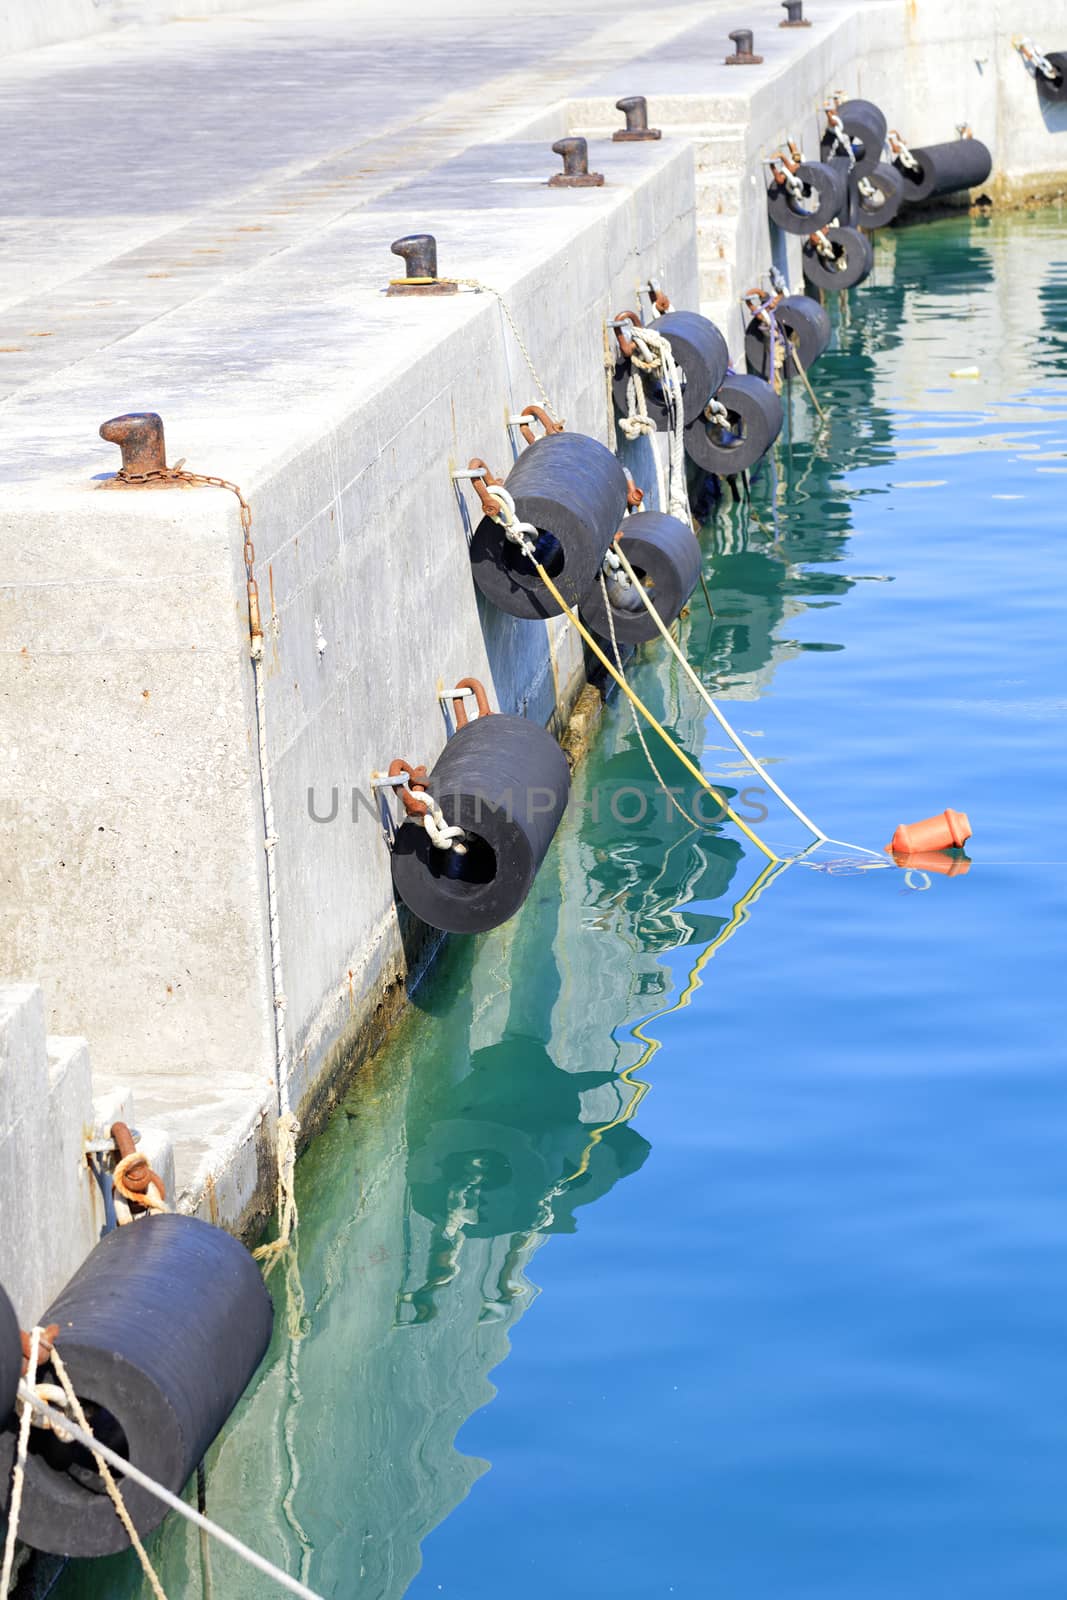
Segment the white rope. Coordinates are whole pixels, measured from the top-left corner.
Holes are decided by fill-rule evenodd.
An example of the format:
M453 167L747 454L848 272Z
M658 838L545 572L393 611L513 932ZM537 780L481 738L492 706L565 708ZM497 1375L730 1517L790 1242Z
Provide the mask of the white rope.
M435 848L463 855L467 853L467 847L462 841L466 836L463 827L448 824L436 799L426 790L419 789L416 797L428 807L421 820L428 837Z
M97 1440L91 1433L45 1403L25 1379L19 1384L19 1397L27 1408L31 1407L57 1431L70 1437L124 1477L139 1485L165 1505L207 1533L257 1570L269 1577L281 1587L305 1600L324 1600L320 1596L281 1570L224 1529L217 1525L131 1463Z
M874 857L881 864L886 864L875 850L829 837L795 804L743 742L719 708L664 623L661 616L628 560L621 542L617 547L620 563L633 582L657 628L715 719L742 756L786 807L811 833L820 844L832 843Z
M556 415L550 399L513 316L501 292L493 287L473 278L461 278L454 280L460 285L478 292L485 292L495 297L510 328L513 336L539 392L545 409L551 417L562 425L564 420Z
M259 764L264 825L268 905L268 920L275 1027L276 1096L277 1100L276 1151L278 1182L279 1237L253 1252L257 1259L268 1261L268 1272L288 1246L299 1222L295 1193L295 1167L300 1124L292 1109L290 1091L290 1059L286 1020L287 1001L284 988L275 851L278 841L275 825L267 733L263 640L261 634L253 639L251 655L255 688Z
M692 526L686 481L684 438L684 374L674 358L669 339L652 328L634 326L631 335L634 346L627 389L629 417L620 420L620 427L627 437L636 437L638 433L655 431L647 410L643 373L658 373L668 414L669 457L667 511Z
M21 1414L16 1456L13 1472L7 1530L2 1567L0 1571L0 1596L7 1596L10 1586L22 1503L32 1410L31 1405L24 1400ZM35 1381L39 1356L40 1328L36 1327L31 1331L27 1375L29 1386Z

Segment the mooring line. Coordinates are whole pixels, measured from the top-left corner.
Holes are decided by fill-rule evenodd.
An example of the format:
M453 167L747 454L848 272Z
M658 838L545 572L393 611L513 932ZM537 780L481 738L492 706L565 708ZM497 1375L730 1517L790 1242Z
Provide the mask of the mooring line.
M69 1436L124 1477L138 1484L162 1503L213 1537L254 1568L269 1577L281 1587L305 1600L326 1600L277 1567L220 1526L201 1514L179 1497L144 1473L131 1462L110 1449L68 1417L44 1402L26 1380L20 1380L19 1398L44 1417L59 1436Z

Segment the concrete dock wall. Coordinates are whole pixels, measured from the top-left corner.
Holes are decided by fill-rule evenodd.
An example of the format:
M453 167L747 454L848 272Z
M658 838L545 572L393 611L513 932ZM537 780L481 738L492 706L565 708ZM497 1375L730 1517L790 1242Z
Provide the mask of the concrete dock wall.
M679 306L703 305L740 349L739 294L778 260L800 284L798 242L770 238L761 161L791 135L814 154L828 92L870 94L914 145L948 138L966 120L995 153L994 198L1054 190L1067 167L1067 137L1042 115L1032 81L1010 44L1011 8L925 0L810 0L811 29L780 31L778 5L593 8L568 38L517 67L443 36L431 61L412 49L422 93L454 63L431 108L416 95L404 123L346 135L336 49L362 44L366 6L257 7L255 30L218 18L198 34L124 35L120 77L103 37L24 56L35 89L124 85L116 113L137 128L150 100L180 124L192 64L211 78L217 37L238 108L212 99L203 170L132 171L127 211L105 196L87 216L20 195L7 256L0 400L7 450L0 472L0 810L6 872L0 873L0 971L44 984L52 1031L88 1035L98 1092L134 1081L140 1115L174 1135L181 1201L234 1226L248 1226L270 1203L273 1027L260 797L240 532L235 499L223 489L100 490L118 455L95 436L102 420L126 409L162 412L171 460L239 482L253 507L256 568L267 627L268 742L275 802L286 1015L295 1056L294 1096L312 1126L362 1051L388 1024L426 945L398 915L368 784L393 756L432 763L449 731L436 692L470 672L487 680L493 703L561 729L583 683L584 657L565 624L518 623L478 601L465 551L474 501L455 490L449 472L477 454L505 472L516 443L506 418L540 395L495 297L474 291L423 299L386 298L392 238L424 229L438 236L441 273L490 285L504 296L549 393L570 429L608 438L602 323L655 276ZM547 189L553 137L587 130L603 190ZM644 92L661 142L612 144L615 98ZM724 67L730 28L754 26L762 67ZM1055 48L1059 6L1036 0L1025 25L1046 48ZM293 93L304 35L318 99ZM65 160L77 160L79 122L71 111ZM265 100L285 137L258 121Z

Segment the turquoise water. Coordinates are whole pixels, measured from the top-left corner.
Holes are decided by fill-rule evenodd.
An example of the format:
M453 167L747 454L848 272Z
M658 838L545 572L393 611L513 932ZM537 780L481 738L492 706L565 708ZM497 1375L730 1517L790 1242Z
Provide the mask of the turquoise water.
M715 620L694 600L682 638L758 753L827 831L879 849L898 824L952 805L972 816L971 870L955 878L789 867L775 874L735 830L695 831L656 794L624 705L610 703L552 853L520 918L494 935L453 945L415 996L413 1013L299 1165L301 1290L276 1278L279 1324L267 1366L209 1461L209 1511L328 1597L724 1596L724 1600L1060 1600L1067 1586L1067 1098L1062 933L1067 887L1063 838L1067 432L1067 225L1056 212L1032 217L949 221L879 236L874 279L853 294L817 376L828 424L794 395L789 436L753 490L758 527L742 504L720 506L703 535ZM801 843L800 832L736 761L658 645L634 662L635 687L739 800L776 846ZM125 1559L72 1567L54 1592L63 1597L138 1595L140 1580ZM196 1537L170 1526L151 1543L172 1596L201 1593ZM217 1551L213 1585L220 1600L275 1592ZM693 785L664 761L688 806Z

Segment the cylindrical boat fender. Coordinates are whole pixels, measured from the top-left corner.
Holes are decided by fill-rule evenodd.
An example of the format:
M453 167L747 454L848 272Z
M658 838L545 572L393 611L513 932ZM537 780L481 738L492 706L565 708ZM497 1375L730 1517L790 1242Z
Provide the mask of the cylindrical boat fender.
M843 102L837 109L836 114L843 126L853 152L854 162L850 170L853 179L870 175L881 160L887 132L887 119L879 107L868 100L854 99ZM831 128L827 127L821 138L820 154L824 162L843 154Z
M885 162L879 162L866 178L874 192L866 195L854 181L850 186L849 222L868 230L874 230L885 226L894 219L903 201L903 181L897 168Z
M700 575L701 551L694 533L679 518L657 511L638 512L625 519L618 534L621 547L663 620L668 625L677 618L695 588ZM658 627L631 582L620 582L610 576L605 579L611 613L610 620L598 577L582 602L581 613L586 624L603 639L610 638L612 625L617 639L631 645L658 637Z
M21 1370L22 1355L19 1324L13 1307L2 1286L0 1286L0 1423L6 1422L11 1415L15 1403Z
M232 1412L262 1359L271 1337L273 1309L259 1269L245 1246L224 1231L187 1215L169 1214L150 1217L107 1233L39 1321L59 1326L55 1342L96 1437L174 1493L179 1493ZM87 1452L47 1431L36 1435L28 1461L19 1529L20 1537L33 1548L60 1555L90 1558L126 1549L128 1538ZM138 1534L145 1535L162 1521L166 1508L146 1490L129 1480L122 1484L123 1497ZM0 1510L6 1510L16 1438L13 1418L0 1431Z
M1039 99L1050 104L1062 104L1067 102L1067 52L1048 52L1045 57L1057 75L1053 78L1048 78L1039 69L1036 74L1036 82Z
M518 518L538 528L537 556L570 606L577 607L592 581L625 513L628 488L625 472L614 454L597 440L577 433L561 432L538 439L521 453L505 480L505 487L514 499ZM506 539L502 526L487 516L480 521L471 540L470 555L474 580L487 599L511 616L541 620L561 612L519 546Z
M465 831L466 853L436 848L419 820L409 817L396 832L391 859L394 888L402 901L427 925L451 933L480 933L507 921L523 905L565 810L570 786L569 766L557 742L543 726L524 718L500 713L482 716L456 730L428 777L427 786L449 824Z
M683 375L683 413L686 424L699 415L722 380L729 366L729 353L725 337L713 322L698 313L686 311L671 311L658 318L651 326L656 332L669 340L673 357ZM642 373L648 414L660 432L669 431L670 413L657 375ZM622 415L628 411L627 390L632 365L624 354L616 366L613 383L615 403Z
M941 195L974 188L986 182L992 172L992 157L987 145L973 137L965 137L941 145L929 147L918 154L933 163L934 175L933 195Z
M806 295L790 295L780 301L774 313L780 333L785 338L786 352L783 374L789 381L798 375L793 355L795 351L806 374L827 347L831 336L830 316L819 302ZM771 343L767 327L758 317L754 317L746 330L746 359L750 370L769 380L773 377Z
M725 423L702 416L686 429L684 437L686 452L701 470L721 476L727 476L747 470L759 461L777 438L783 423L783 409L780 397L765 379L753 373L731 374L727 376L714 397L729 413Z
M805 279L816 288L827 290L843 290L853 287L867 277L873 265L873 247L869 239L856 227L838 226L823 230L834 253L834 260L822 256L812 240L805 241L802 252L802 262Z
M912 149L910 153L918 166L913 170L896 160L895 165L902 179L903 199L904 204L916 204L935 196L961 191L978 186L987 180L992 170L992 158L988 147L980 140L973 138L960 138L946 143Z
M837 167L825 162L799 162L794 175L806 187L803 200L795 200L786 186L773 181L768 190L768 210L771 220L785 232L804 236L832 222L847 204L847 182L844 167Z

